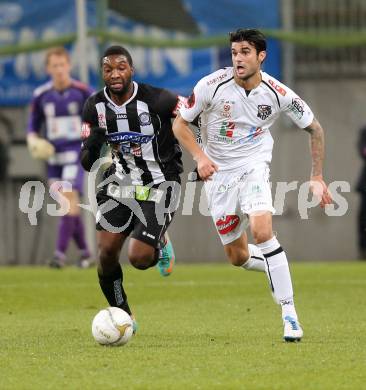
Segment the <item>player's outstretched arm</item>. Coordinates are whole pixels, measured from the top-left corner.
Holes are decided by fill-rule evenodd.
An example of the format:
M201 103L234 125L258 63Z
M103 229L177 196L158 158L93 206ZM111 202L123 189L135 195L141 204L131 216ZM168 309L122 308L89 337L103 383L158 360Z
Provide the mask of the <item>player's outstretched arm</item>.
M320 205L323 209L326 204L332 204L332 198L326 184L323 179L322 168L323 170L324 150L324 131L322 127L316 118L314 118L311 124L304 129L310 134L310 147L312 159L312 168L310 182L310 187L312 191L320 200Z
M183 119L179 113L173 124L173 131L175 136L185 149L191 154L193 158L197 163L197 170L200 178L205 181L210 179L210 178L218 169L217 165L212 161L208 157L202 150L198 144L190 128L189 127L188 122Z

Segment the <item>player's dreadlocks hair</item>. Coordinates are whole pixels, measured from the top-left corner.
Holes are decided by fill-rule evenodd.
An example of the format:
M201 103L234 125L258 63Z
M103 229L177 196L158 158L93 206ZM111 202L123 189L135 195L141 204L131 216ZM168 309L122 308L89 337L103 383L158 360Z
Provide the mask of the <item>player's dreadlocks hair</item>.
M256 49L257 54L262 51L266 51L266 39L263 33L260 31L256 29L239 29L237 30L229 33L230 41L230 43L235 42L239 42L246 41L253 45Z
M112 55L122 55L126 57L128 62L131 67L133 66L133 61L131 56L127 49L126 49L123 47L118 45L115 45L108 47L103 54L101 59L100 64L102 67L103 63L103 58Z

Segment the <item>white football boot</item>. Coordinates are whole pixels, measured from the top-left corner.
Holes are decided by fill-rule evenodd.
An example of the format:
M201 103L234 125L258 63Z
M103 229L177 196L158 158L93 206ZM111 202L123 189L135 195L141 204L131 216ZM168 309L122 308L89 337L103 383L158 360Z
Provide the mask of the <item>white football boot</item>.
M296 342L300 341L303 336L303 331L300 324L297 320L290 316L286 316L283 321L284 323L284 334L283 339L287 342Z

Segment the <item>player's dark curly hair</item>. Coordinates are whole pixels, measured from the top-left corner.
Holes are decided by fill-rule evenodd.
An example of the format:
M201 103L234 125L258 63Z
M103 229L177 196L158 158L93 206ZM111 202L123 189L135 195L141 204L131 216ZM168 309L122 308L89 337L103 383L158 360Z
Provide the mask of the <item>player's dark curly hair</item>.
M133 66L133 61L131 56L127 49L126 49L123 47L118 45L114 45L109 47L104 51L100 63L101 67L103 64L103 58L112 55L122 55L126 57L128 62L131 67Z
M229 33L230 41L230 43L235 42L239 42L246 41L253 45L256 49L257 54L262 51L266 51L266 39L263 33L260 31L256 29L239 29L237 30Z

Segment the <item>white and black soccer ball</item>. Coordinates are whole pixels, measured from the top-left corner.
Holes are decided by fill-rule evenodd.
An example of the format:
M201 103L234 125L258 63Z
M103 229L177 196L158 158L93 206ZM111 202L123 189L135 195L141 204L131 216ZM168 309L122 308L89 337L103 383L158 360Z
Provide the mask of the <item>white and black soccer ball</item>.
M97 342L102 345L111 345L116 346L125 345L131 338L133 334L133 322L129 314L120 308L114 307L109 307L98 312L94 318L92 324L92 335Z

